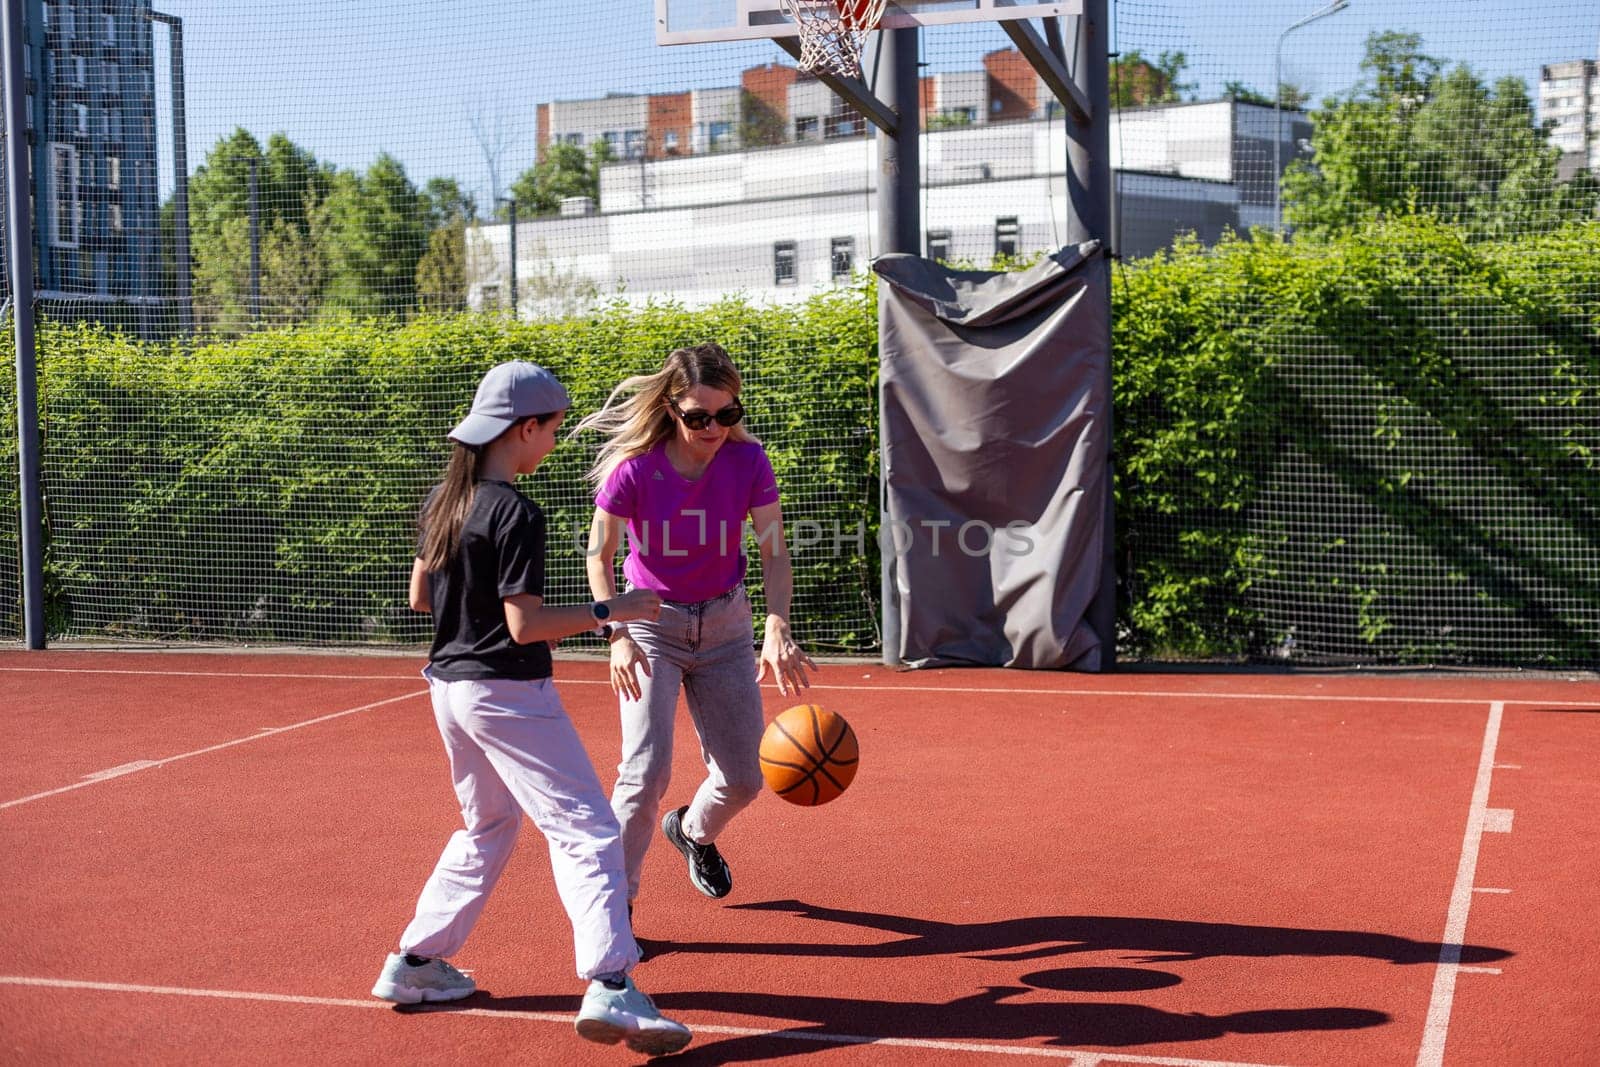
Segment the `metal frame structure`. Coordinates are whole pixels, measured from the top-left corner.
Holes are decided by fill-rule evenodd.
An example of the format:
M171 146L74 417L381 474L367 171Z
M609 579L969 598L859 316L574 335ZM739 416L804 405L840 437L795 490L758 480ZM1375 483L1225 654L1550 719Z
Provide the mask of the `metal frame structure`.
M8 260L10 274L17 385L20 511L24 629L27 646L36 650L45 648L43 580L43 507L38 409L34 305L33 223L29 178L29 146L24 57L24 0L4 0L3 47Z
M904 9L891 3L869 48L875 59L864 78L847 78L820 71L813 74L877 128L879 178L877 192L877 252L921 255L919 29L926 26L977 21L997 21L1067 113L1068 242L1098 239L1106 255L1112 254L1112 174L1110 163L1109 28L1108 0L1064 0L1054 3L1027 3L1008 0L943 0L933 3L906 0ZM798 27L783 15L778 0L735 0L735 25L700 30L674 29L669 22L669 0L657 0L657 43L671 45L768 38L798 61ZM1087 620L1103 643L1102 671L1115 663L1116 605L1112 458L1108 460L1101 584ZM884 663L897 664L900 639L892 561L885 555L881 575ZM880 296L879 329L883 334L885 309Z

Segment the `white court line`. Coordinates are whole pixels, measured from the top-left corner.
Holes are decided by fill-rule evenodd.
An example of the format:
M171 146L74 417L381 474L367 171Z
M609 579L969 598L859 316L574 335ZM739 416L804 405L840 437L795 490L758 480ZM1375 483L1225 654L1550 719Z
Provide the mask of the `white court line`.
M244 672L210 671L147 670L95 668L34 667L0 666L0 672L120 675L145 676L244 678L317 679L340 680L386 680L409 681L420 675L420 669L403 675L329 674L286 672Z
M1417 1060L1418 1067L1439 1067L1443 1061L1457 972L1463 969L1460 961L1471 903L1479 846L1483 836L1496 748L1504 704L1497 701L1490 706L1455 882L1453 888L1422 1041Z
M113 778L164 766L170 763L255 741L413 698L428 693L425 688L409 693L284 726L263 728L249 736L158 759L138 761L88 775L82 780L69 785L0 803L0 810L24 804L104 782Z
M906 685L846 685L815 683L808 689L825 691L888 693L905 692L968 694L1118 697L1182 698L1212 700L1253 700L1327 702L1388 703L1477 706L1486 702L1483 695L1468 697L1423 697L1274 693L1242 693L1123 689L1067 689ZM0 667L0 672L22 672L184 677L258 678L403 681L409 678L404 675L352 675L251 672L140 670L83 668L9 667ZM1593 707L1595 701L1508 699L1499 703L1548 707ZM557 686L610 686L606 679L572 679L559 676L555 678Z
M698 1034L768 1037L843 1045L877 1045L1071 1060L1074 1067L1095 1067L1099 1064L1118 1063L1149 1065L1156 1067L1269 1067L1273 1065L1191 1058L1162 1057L1029 1046L840 1034L813 1031L769 1029L697 1024L691 1028ZM395 1006L376 999L348 999L237 991L158 986L0 975L0 985L207 998L392 1011ZM478 1008L419 1008L419 1013L435 1012L501 1019L517 1019L572 1025L576 1017L570 1014Z

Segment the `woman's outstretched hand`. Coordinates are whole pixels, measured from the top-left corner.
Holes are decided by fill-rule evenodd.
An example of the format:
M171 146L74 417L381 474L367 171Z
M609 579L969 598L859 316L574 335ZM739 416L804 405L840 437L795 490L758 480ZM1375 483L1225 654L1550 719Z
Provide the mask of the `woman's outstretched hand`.
M757 682L764 681L770 668L779 692L784 695L798 692L810 684L805 668L817 669L815 663L792 638L787 621L776 615L769 615L766 622L765 635L758 665Z
M610 663L609 680L614 693L626 699L637 700L641 698L642 691L638 673L641 669L645 677L652 675L648 659L638 644L624 632L616 637L610 645Z

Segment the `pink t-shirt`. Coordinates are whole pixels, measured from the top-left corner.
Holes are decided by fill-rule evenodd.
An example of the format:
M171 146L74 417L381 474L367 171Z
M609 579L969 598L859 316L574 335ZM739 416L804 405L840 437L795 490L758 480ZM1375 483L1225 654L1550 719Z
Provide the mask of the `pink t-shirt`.
M596 503L603 511L628 520L629 550L624 563L624 575L633 586L654 589L665 599L691 603L715 598L731 589L744 578L746 561L743 549L744 522L752 509L778 502L779 494L772 468L763 448L754 442L725 441L700 479L691 482L678 473L667 458L664 442L617 465L597 494Z

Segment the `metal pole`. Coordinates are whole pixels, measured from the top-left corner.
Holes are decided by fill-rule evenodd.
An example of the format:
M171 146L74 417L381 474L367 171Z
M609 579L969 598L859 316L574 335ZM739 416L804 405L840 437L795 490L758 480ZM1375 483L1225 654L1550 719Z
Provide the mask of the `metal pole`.
M517 318L519 314L518 293L517 235L518 223L518 209L517 200L513 196L508 202L509 234L509 290L510 302L513 318Z
M1274 120L1273 165L1272 176L1273 186L1274 228L1275 232L1281 232L1281 155L1282 133L1281 103L1282 99L1281 59L1284 40L1290 30L1285 30L1279 36L1275 53L1274 71L1275 75Z
M1274 144L1273 166L1274 206L1274 231L1282 231L1281 208L1281 184L1282 178L1281 161L1282 127L1281 104L1282 96L1281 59L1285 40L1291 32L1316 20L1339 12L1349 6L1349 0L1333 0L1333 2L1287 27L1278 37L1275 53Z
M25 85L23 0L4 0L3 70L5 105L5 162L10 275L16 359L24 629L27 647L36 650L45 648L43 557L44 534L41 457L38 412L32 247L33 243Z
M150 19L167 25L169 32L170 70L172 101L173 150L175 183L174 200L175 252L180 331L186 335L193 332L192 267L190 258L187 189L186 122L183 49L183 30L181 17L151 11Z
M921 251L920 182L920 106L918 29L911 28L880 31L878 60L874 74L883 104L896 115L896 131L891 135L880 128L876 136L879 168L877 197L878 217L877 234L878 254L899 253L917 254ZM896 582L896 541L886 506L889 459L887 430L883 422L883 398L880 384L880 516L882 660L887 666L900 664L902 640ZM880 290L878 312L879 339L887 335L886 302Z
M258 182L259 158L247 157L250 169L249 180L250 285L250 309L252 323L259 323L261 316L260 228Z
M1087 121L1067 114L1067 180L1070 208L1067 229L1069 242L1078 243L1095 238L1101 242L1103 262L1108 270L1113 249L1111 242L1113 175L1110 158L1109 26L1107 0L1085 0L1083 14L1076 19L1072 65L1073 82L1089 103ZM1113 669L1116 658L1116 572L1114 491L1115 470L1111 444L1114 440L1113 413L1110 406L1112 390L1108 357L1101 386L1107 399L1104 433L1107 441L1100 586L1088 609L1087 620L1101 641L1100 671ZM1107 285L1104 313L1105 333L1101 340L1108 355L1111 351L1109 289Z

